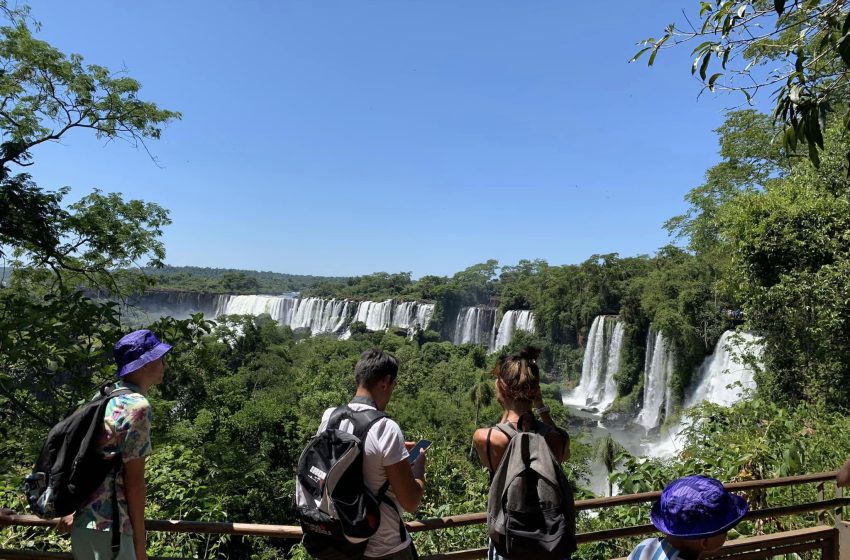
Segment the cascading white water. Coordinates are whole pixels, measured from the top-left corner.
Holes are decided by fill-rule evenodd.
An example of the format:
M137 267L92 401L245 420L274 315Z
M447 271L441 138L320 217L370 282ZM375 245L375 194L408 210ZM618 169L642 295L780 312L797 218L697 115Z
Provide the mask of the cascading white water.
M331 333L340 331L349 320L349 312L351 303L347 300L314 298L303 299L277 296L251 295L223 296L217 303L216 315L260 315L266 313L280 324L294 328L308 328L314 333Z
M564 402L580 406L590 405L591 392L595 384L595 377L599 374L604 356L604 316L597 316L594 320L589 331L585 348L581 377L578 385L564 400Z
M602 397L597 406L601 412L605 410L613 403L617 395L617 382L615 377L619 372L621 353L625 332L625 325L623 321L616 320L607 350L607 354L608 358L606 363L605 380Z
M647 338L646 364L644 372L644 395L642 407L636 422L648 430L656 427L660 424L662 408L667 415L670 411L670 390L668 385L674 366L675 361L672 350L669 346L664 334L660 332L655 333L651 326Z
M419 304L416 313L416 324L415 326L424 330L428 329L435 311L435 304Z
M619 372L620 354L625 330L623 324L617 317L600 315L594 319L589 332L582 368L582 373L578 386L563 398L564 403L576 406L594 406L601 412L605 410L616 398L616 383L614 376Z
M489 348L493 346L495 335L495 308L481 307L464 307L459 312L456 319L454 335L453 340L454 344L464 344L468 343L483 344Z
M348 300L340 300L336 299L326 300L318 298L307 298L299 301L291 315L289 323L284 322L281 324L287 324L293 328L309 328L315 333L330 333L339 332L349 320L349 311L351 304Z
M761 355L761 339L749 333L730 331L723 332L712 355L707 357L694 377L697 383L686 399L684 407L688 408L701 402L706 401L725 406L729 406L739 401L745 391L755 389L754 368L743 360L745 354L750 353L758 360Z
M753 366L745 361L744 356L755 358L759 363L763 350L761 338L745 332L726 331L722 334L712 354L707 357L694 375L695 384L686 397L683 408L687 409L705 401L725 406L729 406L741 400L747 390L756 389ZM681 450L684 445L682 434L688 420L681 420L675 425L671 426L659 441L647 446L645 454L656 457L673 456Z
M435 305L415 302L402 302L395 307L392 313L391 325L395 327L411 330L418 329L426 329L434 313Z
M490 350L495 352L507 346L511 341L515 331L520 330L530 332L534 332L535 321L534 312L527 310L510 310L504 314L498 327L494 345Z
M363 322L368 330L374 331L385 330L391 325L392 318L393 304L392 300L386 300L381 302L363 301L358 305L354 320L355 321Z
M220 295L215 298L215 316L228 315L255 315L268 314L280 324L294 328L309 328L314 334L323 333L341 333L352 321L362 321L367 329L375 331L384 330L392 326L412 331L416 328L426 328L433 316L436 305L416 302L402 302L395 304L390 300L379 302L366 301L362 302L340 299L308 298L297 298L290 295L280 296L256 295Z

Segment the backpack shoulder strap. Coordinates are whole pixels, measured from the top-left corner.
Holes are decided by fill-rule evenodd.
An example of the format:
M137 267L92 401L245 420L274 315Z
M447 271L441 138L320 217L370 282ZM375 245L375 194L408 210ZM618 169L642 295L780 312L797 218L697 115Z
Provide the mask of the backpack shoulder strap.
M341 422L346 419L351 419L351 410L347 406L343 405L333 410L328 419L326 427L327 430L339 428Z
M349 408L351 412L350 419L354 425L354 435L361 440L361 446L365 441L365 439L369 431L375 423L387 416L384 412L374 409L368 409L360 411L354 411Z
M516 428L512 424L508 422L504 422L499 424L494 427L499 430L507 436L509 440L513 438L518 432Z

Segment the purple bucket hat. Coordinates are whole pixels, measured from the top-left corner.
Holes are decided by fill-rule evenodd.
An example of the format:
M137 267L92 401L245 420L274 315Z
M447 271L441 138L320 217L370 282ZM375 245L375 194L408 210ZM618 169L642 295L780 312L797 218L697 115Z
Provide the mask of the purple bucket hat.
M114 351L115 360L118 367L117 376L123 377L160 358L172 349L172 346L162 342L149 330L144 329L132 332L124 336L115 344Z
M674 537L693 539L711 537L727 531L739 523L747 513L749 509L745 499L739 496L729 493L718 480L700 475L694 475L674 480L664 489L659 499L653 506L651 512L651 523L661 532Z

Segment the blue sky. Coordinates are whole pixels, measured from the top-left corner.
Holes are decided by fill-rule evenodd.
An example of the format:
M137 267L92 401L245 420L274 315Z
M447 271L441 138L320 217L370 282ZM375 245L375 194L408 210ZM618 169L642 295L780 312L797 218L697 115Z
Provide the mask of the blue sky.
M59 144L37 147L33 174L42 187L69 186L77 197L95 188L156 202L169 209L173 223L164 234L169 264L259 269L302 274L353 275L382 271L445 275L493 257L503 264L542 257L552 264L578 263L594 253L617 252L624 256L651 253L668 241L662 222L686 209L682 198L717 160L714 130L739 98L702 95L689 70L689 48L667 51L652 68L628 62L641 38L658 34L685 9L693 15L696 0L609 3L417 0L214 2L142 2L33 2L33 16L43 24L38 36L93 63L126 70L143 84L142 96L185 115L150 146L160 163L157 167L144 152L120 143L105 143L78 131Z

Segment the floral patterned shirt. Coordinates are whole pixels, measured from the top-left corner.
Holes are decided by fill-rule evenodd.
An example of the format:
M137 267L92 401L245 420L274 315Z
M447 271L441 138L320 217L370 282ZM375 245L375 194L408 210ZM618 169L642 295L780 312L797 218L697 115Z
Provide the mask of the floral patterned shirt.
M111 399L106 407L104 421L104 431L101 437L100 445L105 459L114 458L119 453L123 462L145 457L151 453L150 429L152 414L149 402L140 392L139 386L120 380L115 387L132 389L132 393L117 396ZM120 516L120 533L133 534L128 513L123 473L123 468L115 475L110 474L80 509L75 513L74 527L110 532L112 524L112 492L116 490Z

